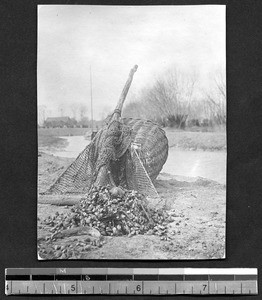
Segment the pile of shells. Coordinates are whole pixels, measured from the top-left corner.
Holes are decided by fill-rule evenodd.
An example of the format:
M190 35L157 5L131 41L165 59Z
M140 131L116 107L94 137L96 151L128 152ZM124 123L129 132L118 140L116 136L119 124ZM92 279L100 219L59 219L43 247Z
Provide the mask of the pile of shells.
M79 240L78 237L74 239L68 239L64 242L60 240L60 243L54 243L53 244L53 239L47 241L52 241L51 243L44 243L42 242L38 244L38 255L43 259L84 259L86 252L96 248L101 247L106 242L103 240L93 240L87 237L83 239Z
M55 217L50 217L41 222L50 226L53 234L62 230L82 226L89 226L97 229L102 236L117 236L126 235L131 236L139 234L152 234L161 236L161 239L168 239L167 234L167 226L169 222L173 222L174 220L165 210L153 210L148 208L145 197L134 190L123 190L119 188L110 189L108 185L103 187L92 187L87 195L79 201L81 202L71 208L71 213L65 214L56 213Z

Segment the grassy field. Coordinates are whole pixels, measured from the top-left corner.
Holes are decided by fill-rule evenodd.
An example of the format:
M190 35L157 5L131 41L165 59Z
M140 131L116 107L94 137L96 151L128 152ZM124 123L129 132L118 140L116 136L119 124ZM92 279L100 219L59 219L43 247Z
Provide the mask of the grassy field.
M185 150L220 151L226 151L226 131L210 132L182 131L168 128L164 128L169 142L169 147L174 147ZM54 128L44 129L40 128L42 129L38 129L38 139L39 147L62 147L66 141L59 137L68 136L80 136L85 134L90 135L92 130L88 128Z
M38 137L47 136L81 136L86 134L87 132L91 132L91 129L89 128L38 128Z
M199 150L220 151L226 151L226 132L200 132L182 131L178 131L170 129L165 129L166 133L169 143L169 147L175 147L186 150Z
M38 147L40 148L44 148L48 149L53 148L63 148L67 146L68 142L63 138L61 137L74 136L82 136L86 134L86 133L91 134L91 129L87 128L39 128L38 131Z
M55 148L62 148L66 146L67 145L67 141L65 139L58 137L50 135L38 135L38 147Z

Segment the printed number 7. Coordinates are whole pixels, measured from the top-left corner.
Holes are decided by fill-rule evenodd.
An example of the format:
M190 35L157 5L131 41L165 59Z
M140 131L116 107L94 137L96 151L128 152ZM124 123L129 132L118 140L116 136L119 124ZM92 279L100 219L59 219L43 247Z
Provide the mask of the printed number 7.
M203 291L205 291L207 286L205 283L203 286Z

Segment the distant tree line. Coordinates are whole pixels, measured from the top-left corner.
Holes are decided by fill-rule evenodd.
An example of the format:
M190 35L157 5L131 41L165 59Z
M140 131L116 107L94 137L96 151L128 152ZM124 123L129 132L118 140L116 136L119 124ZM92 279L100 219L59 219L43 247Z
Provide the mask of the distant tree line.
M66 116L64 117L48 117L40 127L45 128L91 128L92 126L92 121L87 118L88 117L84 117L79 121L76 120L76 119ZM100 128L101 126L102 121L98 121L94 120L93 123L93 127L96 128Z
M127 117L150 119L164 127L171 127L181 129L196 127L225 127L226 123L226 86L224 73L220 71L215 74L211 85L205 90L200 90L198 86L198 75L194 72L189 74L175 69L171 69L166 72L160 77L154 81L150 87L145 88L133 97L132 101L124 107L123 115Z
M55 114L44 105L38 105L38 127L47 128L61 128L65 127L70 128L76 127L77 128L92 128L97 129L101 127L102 121L93 120L93 123L90 118L87 117L88 109L87 105L83 103L74 103L67 107L60 105L58 107L58 115L54 117L48 117ZM68 112L68 115L65 114Z

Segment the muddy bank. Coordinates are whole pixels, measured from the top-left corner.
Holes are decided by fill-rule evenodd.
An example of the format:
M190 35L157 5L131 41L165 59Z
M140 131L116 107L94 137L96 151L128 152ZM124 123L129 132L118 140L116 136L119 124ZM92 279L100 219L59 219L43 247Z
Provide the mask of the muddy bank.
M156 180L156 188L165 206L166 211L172 214L174 221L168 224L168 228L171 238L167 241L156 235L115 236L95 238L84 233L76 235L71 235L58 238L54 241L46 240L50 234L50 228L41 224L41 220L53 215L57 212L69 213L72 204L79 201L79 197L73 197L72 203L66 202L64 206L60 195L56 199L60 202L60 206L47 204L51 202L43 195L38 199L42 199L38 205L38 246L42 259L73 259L77 258L86 259L202 259L223 258L225 254L225 235L226 187L213 181L200 178L193 178L178 176L173 176L163 173ZM46 190L65 169L71 163L72 159L60 158L39 152L38 173L38 182L39 192Z

